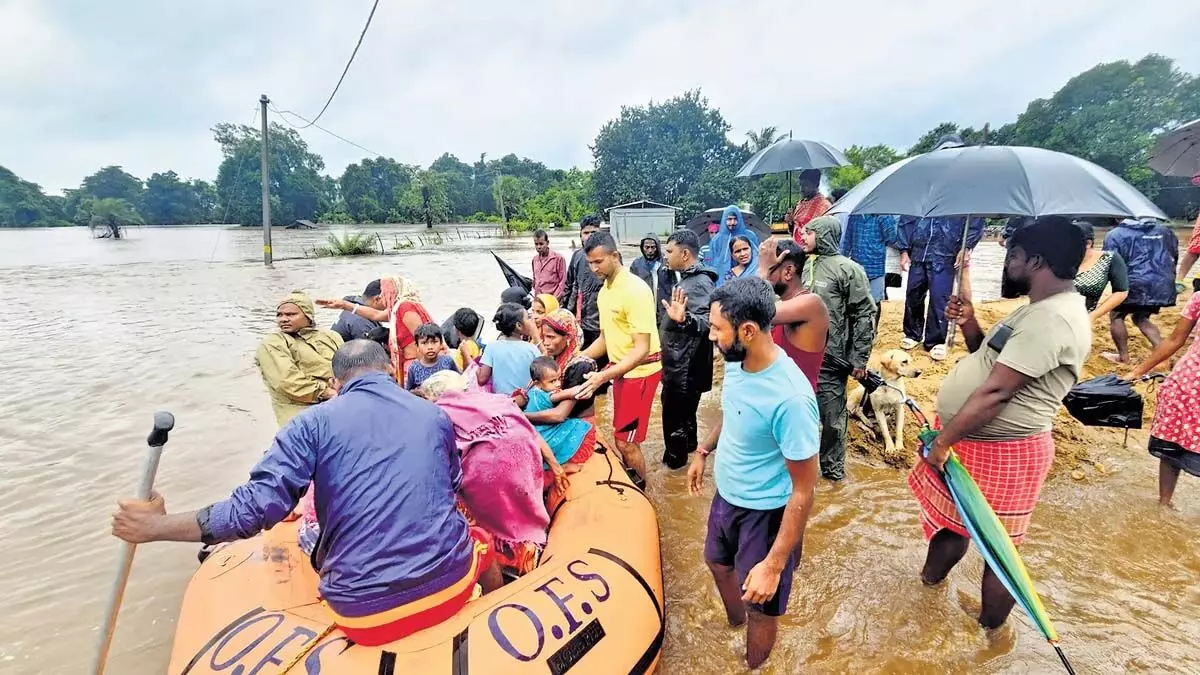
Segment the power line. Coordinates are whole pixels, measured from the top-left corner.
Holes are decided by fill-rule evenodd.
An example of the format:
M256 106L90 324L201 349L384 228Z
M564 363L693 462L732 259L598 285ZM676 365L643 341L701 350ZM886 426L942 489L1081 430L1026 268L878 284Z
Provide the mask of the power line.
M365 37L379 3L379 0L375 1L354 49L344 69L342 74L321 111L304 127L298 128L305 128L316 125L316 121L320 119L326 111L332 102L347 74Z
M302 130L311 126L335 138L377 157L383 157L382 153L376 152L344 137L326 128L316 124L304 117L290 110L281 110L271 104L270 109L281 117L281 121L296 129ZM293 123L282 117L285 115L292 116L308 124L301 126Z

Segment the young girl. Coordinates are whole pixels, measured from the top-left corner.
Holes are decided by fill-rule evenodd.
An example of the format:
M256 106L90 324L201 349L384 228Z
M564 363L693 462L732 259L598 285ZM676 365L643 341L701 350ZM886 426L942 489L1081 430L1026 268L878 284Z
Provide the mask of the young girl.
M1181 470L1200 477L1200 427L1196 421L1196 412L1200 407L1200 338L1197 338L1157 390L1157 407L1150 435L1148 452L1160 460L1159 475L1159 503L1169 508ZM1137 380L1177 352L1186 342L1200 318L1200 292L1193 294L1182 311L1174 332L1157 346L1142 364L1130 374L1130 380Z
M596 432L593 424L580 418L569 418L557 424L534 424L534 428L550 448L556 460L568 474L575 472L593 454L596 443ZM551 356L541 356L533 361L530 367L531 385L527 393L528 401L525 408L526 415L548 410L556 406L550 397L561 389L561 378L557 363ZM546 486L552 484L553 476L549 471L549 466L544 465Z
M524 339L526 334L533 334L535 341L537 334L523 307L514 303L505 303L500 306L493 320L501 336L489 344L483 353L477 375L477 383L481 387L491 383L494 393L507 396L526 383L530 363L540 355L538 348Z

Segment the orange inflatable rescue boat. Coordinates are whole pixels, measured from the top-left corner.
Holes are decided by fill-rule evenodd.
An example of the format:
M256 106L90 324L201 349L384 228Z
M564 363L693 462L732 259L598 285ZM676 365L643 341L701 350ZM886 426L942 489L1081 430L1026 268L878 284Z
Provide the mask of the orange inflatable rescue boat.
M653 672L659 660L665 626L658 522L651 503L629 480L617 456L597 451L572 478L565 496L552 502L549 539L539 568L494 592L475 598L447 622L381 647L356 646L337 630L317 594L318 576L297 544L297 523L281 523L265 534L221 547L202 564L189 583L182 605L169 668L171 675L464 675L544 673L580 675Z

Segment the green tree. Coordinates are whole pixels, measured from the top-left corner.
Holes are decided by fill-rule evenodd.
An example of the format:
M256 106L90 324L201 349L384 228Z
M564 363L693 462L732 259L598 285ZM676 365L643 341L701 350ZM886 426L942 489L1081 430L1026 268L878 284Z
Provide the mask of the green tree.
M536 185L531 178L506 175L500 175L494 187L494 200L498 206L503 205L502 218L506 221L516 218L526 218L526 205L537 193Z
M120 199L131 205L139 203L144 187L141 180L124 171L120 166L110 165L83 179L80 191L88 197L96 199Z
M1042 147L1075 155L1096 163L1121 176L1153 198L1165 182L1145 165L1157 133L1200 115L1193 98L1197 79L1178 70L1171 59L1152 53L1135 63L1124 61L1100 64L1072 78L1050 98L1032 101L1010 129L1014 144Z
M623 107L619 117L606 123L600 131L591 149L596 163L593 177L597 201L602 207L644 199L681 206L686 196L694 204L706 196L724 193L727 168L735 172L748 156L748 149L731 144L726 135L730 127L718 110L709 107L707 101L697 89L662 103L651 103L645 106ZM701 181L703 175L704 185L693 190L693 185Z
M12 171L0 166L0 227L52 226L65 224L60 203L55 198L46 196L37 184L20 179Z
M525 204L525 217L535 224L542 225L555 223L564 225L579 221L585 216L596 211L596 206L593 195L591 172L573 168L565 172L562 178L556 181L546 190L536 195Z
M273 123L270 129L269 154L269 172L273 223L290 223L298 219L311 219L332 207L335 195L331 193L331 181L320 173L325 168L322 158L310 151L306 143L295 130ZM212 129L224 158L218 170L216 189L221 202L229 214L229 220L247 225L261 225L261 178L260 163L261 133L253 127L222 122Z
M418 168L398 163L393 159L381 157L376 159L365 159L346 168L339 182L341 197L345 203L345 209L357 222L385 223L390 213L399 205L396 194L403 194L416 175Z
M147 179L141 201L140 214L148 223L172 225L202 223L212 221L215 208L215 191L207 182L195 180L186 182L180 180L174 170L161 173L154 173Z
M899 153L889 146L880 144L871 146L865 146L852 145L844 151L845 156L852 164L832 169L828 172L830 189L850 189L872 174L901 159Z
M121 239L123 235L123 228L135 224L141 224L145 221L127 200L116 198L90 198L81 204L81 210L86 210L89 215L89 225L94 235L103 238Z
M475 192L474 170L472 166L465 163L452 154L445 153L430 165L429 170L437 172L443 176L446 182L448 200L451 217L455 219L463 219L477 211L476 205Z
M430 226L435 223L445 223L450 221L449 199L447 195L445 176L437 171L421 170L416 173L413 181L398 194L398 208L391 214L393 219L405 223L418 223L423 222Z

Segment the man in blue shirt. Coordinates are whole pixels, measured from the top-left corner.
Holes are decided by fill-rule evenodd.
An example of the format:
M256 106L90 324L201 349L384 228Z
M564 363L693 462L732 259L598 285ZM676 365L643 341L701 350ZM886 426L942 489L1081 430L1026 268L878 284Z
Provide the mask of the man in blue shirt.
M714 577L731 625L747 623L746 659L749 669L756 669L767 659L775 641L778 618L785 610L819 471L819 421L815 392L805 375L772 339L770 329L776 302L770 285L756 277L741 277L725 284L711 295L710 336L726 359L721 423L698 448L689 470L689 492L700 493L707 456L716 453L714 476L716 489L709 516L704 558Z
M502 580L484 533L470 526L455 506L456 490L463 478L452 424L443 410L401 389L395 381L388 356L381 345L367 340L353 340L340 347L331 361L338 397L298 414L280 433L253 469L247 482L234 490L230 497L194 512L167 514L161 496L155 495L151 503L123 500L113 519L113 534L128 542L173 541L217 543L250 537L283 521L313 482L321 532L313 558L320 572L319 593L335 614L338 626L359 644L372 645L394 641L414 630L431 624L437 617L422 600L439 593L445 598L442 616L449 616L468 601L477 580L488 591L499 587Z

